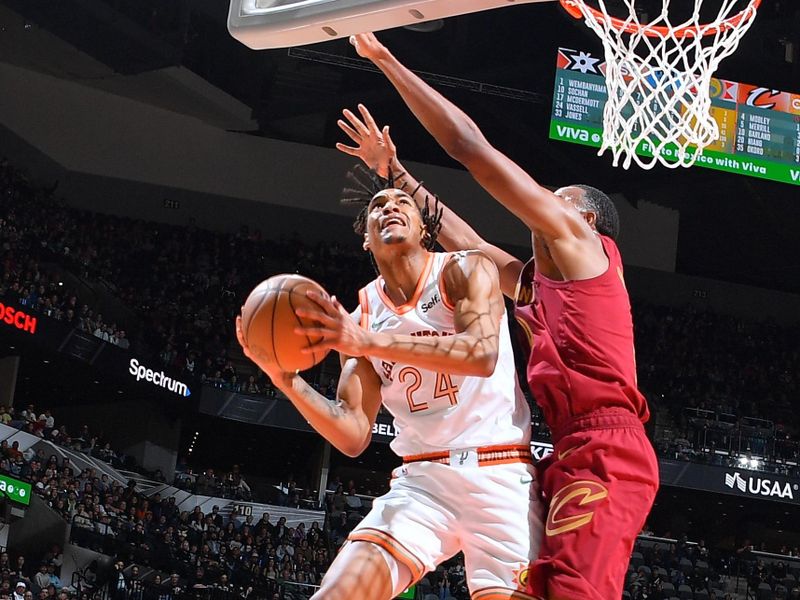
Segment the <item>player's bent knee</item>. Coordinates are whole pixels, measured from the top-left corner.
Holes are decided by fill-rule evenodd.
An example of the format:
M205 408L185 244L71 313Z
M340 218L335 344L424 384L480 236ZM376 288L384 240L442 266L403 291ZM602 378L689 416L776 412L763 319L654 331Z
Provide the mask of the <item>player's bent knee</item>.
M351 600L355 598L366 600L389 600L406 589L411 582L411 574L409 569L400 563L385 550L372 542L354 541L346 544L336 558L323 579L319 590L312 596L312 600Z

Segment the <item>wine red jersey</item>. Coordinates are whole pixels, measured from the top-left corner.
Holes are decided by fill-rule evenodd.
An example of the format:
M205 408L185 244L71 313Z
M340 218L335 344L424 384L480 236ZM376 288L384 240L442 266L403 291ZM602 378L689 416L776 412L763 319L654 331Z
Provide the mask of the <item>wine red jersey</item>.
M644 423L650 418L647 403L637 386L632 317L629 298L624 282L622 262L618 248L611 238L599 236L610 263L606 272L592 279L572 281L554 281L537 272L532 259L524 268L517 287L515 314L530 343L527 377L531 389L555 438L562 437L560 430L576 418L604 409L623 409L634 414Z

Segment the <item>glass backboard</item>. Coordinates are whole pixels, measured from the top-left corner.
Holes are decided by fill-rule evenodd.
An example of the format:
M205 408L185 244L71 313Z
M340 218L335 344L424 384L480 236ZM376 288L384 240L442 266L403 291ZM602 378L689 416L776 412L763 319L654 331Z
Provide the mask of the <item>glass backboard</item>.
M344 37L368 31L376 31L469 13L522 4L553 0L231 0L228 23L230 34L251 49L263 49L300 46Z

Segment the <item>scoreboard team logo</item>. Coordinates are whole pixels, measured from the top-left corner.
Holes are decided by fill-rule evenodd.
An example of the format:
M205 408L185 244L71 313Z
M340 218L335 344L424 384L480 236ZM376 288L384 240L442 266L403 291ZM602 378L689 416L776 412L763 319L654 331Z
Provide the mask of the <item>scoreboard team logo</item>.
M710 94L711 98L725 102L737 103L738 94L738 83L720 79L712 78L710 84Z

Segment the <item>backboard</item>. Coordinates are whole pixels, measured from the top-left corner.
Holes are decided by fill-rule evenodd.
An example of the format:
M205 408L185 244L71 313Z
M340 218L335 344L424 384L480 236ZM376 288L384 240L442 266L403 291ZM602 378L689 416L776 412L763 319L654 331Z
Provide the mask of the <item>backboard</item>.
M369 31L376 31L458 15L527 3L551 1L547 0L231 0L228 22L228 28L232 36L252 49L265 49L297 46L331 40Z

